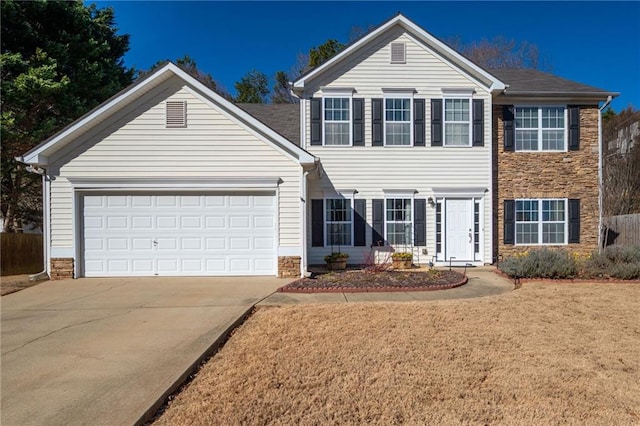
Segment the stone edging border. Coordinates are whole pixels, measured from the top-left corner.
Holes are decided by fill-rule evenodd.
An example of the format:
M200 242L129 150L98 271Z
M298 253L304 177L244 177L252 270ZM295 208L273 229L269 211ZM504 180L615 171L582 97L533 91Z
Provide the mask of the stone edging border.
M277 289L276 292L283 293L362 293L385 292L404 292L425 291L429 291L449 289L461 286L468 282L468 277L464 276L462 280L454 283L434 286L412 287L340 287L316 288L296 288L286 289L287 285L284 286Z
M518 278L517 280L518 284L535 283L564 283L568 284L573 283L588 283L621 284L636 284L640 283L640 280L626 280L614 278L591 279L585 278L563 279L541 278ZM514 278L496 268L493 272L502 277L509 280L514 281Z

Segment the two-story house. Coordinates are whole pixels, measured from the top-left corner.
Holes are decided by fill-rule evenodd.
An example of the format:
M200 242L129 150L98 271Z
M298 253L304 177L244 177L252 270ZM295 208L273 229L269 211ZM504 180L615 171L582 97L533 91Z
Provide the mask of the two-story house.
M119 94L28 153L21 159L43 174L48 267L52 277L152 275L264 275L299 276L334 250L349 253L352 265L382 260L394 250L411 252L419 263L487 265L500 256L543 245L567 247L584 253L597 248L599 214L600 103L615 94L532 70L486 70L476 65L400 14L363 36L327 62L298 77L290 86L300 105L233 105L170 63Z

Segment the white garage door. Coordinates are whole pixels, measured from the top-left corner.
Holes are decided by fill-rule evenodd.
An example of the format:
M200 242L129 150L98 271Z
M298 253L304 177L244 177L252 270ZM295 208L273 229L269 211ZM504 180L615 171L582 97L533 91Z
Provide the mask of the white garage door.
M83 195L83 233L84 275L88 277L119 276L206 276L229 275L276 275L276 200L274 193L266 194L163 194Z

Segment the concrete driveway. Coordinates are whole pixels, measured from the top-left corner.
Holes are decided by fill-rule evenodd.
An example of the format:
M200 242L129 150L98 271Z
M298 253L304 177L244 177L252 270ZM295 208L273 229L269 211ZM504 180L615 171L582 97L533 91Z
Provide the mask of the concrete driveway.
M5 425L73 425L88 424L123 425L135 423L181 379L183 375L222 339L227 330L242 319L252 306L289 281L271 277L227 278L157 278L140 278L83 279L47 282L1 298L1 391L0 424Z

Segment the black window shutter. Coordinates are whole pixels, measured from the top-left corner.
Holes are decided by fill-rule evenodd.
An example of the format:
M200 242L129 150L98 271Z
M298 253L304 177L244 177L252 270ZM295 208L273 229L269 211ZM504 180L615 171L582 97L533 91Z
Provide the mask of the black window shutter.
M480 99L474 99L472 106L472 146L484 146L484 100Z
M568 243L580 243L580 199L568 199L569 207L568 205L569 228Z
M425 138L426 134L425 123L425 99L414 99L414 140L414 146L425 146Z
M354 246L366 246L366 200L362 199L354 200Z
M431 146L443 146L443 103L442 99L431 99Z
M353 146L364 146L364 99L360 98L353 98Z
M515 125L514 106L510 105L505 105L503 108L504 139L504 151L515 151Z
M373 217L372 224L372 246L385 246L385 241L383 236L384 232L384 200L380 199L373 199L372 202L372 213Z
M568 106L568 115L569 127L568 125L569 133L569 150L575 151L579 150L580 146L580 106Z
M372 146L383 146L383 99L377 98L372 100Z
M313 98L310 100L311 106L311 118L310 122L311 126L311 136L310 141L311 145L322 145L322 110L321 105L322 99L318 98Z
M426 246L426 199L414 199L414 207L415 211L414 216L414 246Z
M312 202L311 223L312 221L312 247L324 247L324 205L323 200L314 199Z
M511 245L515 244L515 200L504 200L504 245Z

